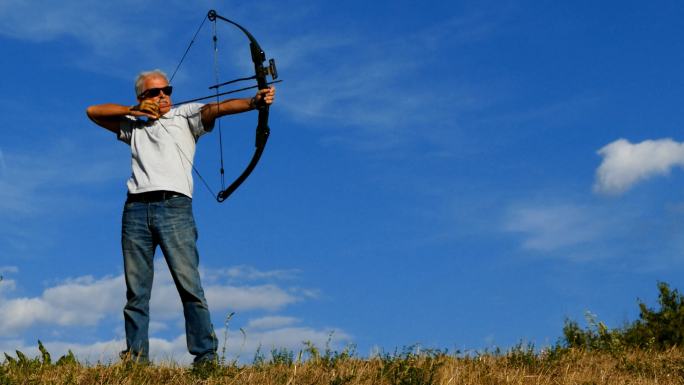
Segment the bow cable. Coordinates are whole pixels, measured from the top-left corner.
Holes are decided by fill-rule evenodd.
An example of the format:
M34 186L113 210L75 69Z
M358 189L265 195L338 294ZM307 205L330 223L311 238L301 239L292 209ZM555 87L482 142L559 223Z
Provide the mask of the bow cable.
M203 26L207 19L208 18L203 18L202 21L199 26L181 58L168 82L171 83L180 67L191 48L196 38Z

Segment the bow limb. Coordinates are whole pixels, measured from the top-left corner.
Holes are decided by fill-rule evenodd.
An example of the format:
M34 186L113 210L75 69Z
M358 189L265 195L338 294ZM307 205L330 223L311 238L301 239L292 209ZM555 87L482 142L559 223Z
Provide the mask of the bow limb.
M259 161L263 152L270 133L270 129L268 126L268 106L265 109L259 110L259 124L256 130L255 151L250 162L241 175L230 184L226 189L219 192L216 198L218 202L223 202L244 182L254 169Z

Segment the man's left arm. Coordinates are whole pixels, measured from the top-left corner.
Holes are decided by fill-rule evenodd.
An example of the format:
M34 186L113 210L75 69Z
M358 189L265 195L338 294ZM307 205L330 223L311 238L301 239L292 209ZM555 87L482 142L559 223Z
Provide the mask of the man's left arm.
M229 99L216 103L209 103L203 106L201 110L201 116L203 127L213 127L215 119L227 115L249 111L254 109L261 105L269 105L273 103L275 96L275 87L270 87L266 89L259 90L254 97L250 98L236 99Z

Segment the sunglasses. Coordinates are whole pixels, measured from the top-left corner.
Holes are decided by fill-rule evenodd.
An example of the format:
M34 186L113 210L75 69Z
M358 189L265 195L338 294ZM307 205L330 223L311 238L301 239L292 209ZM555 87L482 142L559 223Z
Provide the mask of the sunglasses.
M159 96L161 92L162 92L169 97L172 93L172 86L168 86L160 88L152 88L145 90L138 96L142 99L155 97Z

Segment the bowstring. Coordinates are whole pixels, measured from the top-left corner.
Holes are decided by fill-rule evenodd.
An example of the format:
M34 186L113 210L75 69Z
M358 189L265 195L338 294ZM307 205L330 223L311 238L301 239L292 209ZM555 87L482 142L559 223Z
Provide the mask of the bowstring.
M219 80L218 49L217 19L213 19L213 29L212 27L213 36L212 38L214 47L214 68L215 84L219 84ZM224 156L222 140L222 131L221 120L219 117L218 122L219 145L220 161L220 170L221 190L225 190ZM217 116L220 106L219 91L219 87L216 87L216 97L215 95L216 102Z
M169 79L169 84L172 82L190 50L207 19L207 17L203 17L202 21L193 36L185 51ZM175 143L179 157L184 158L191 166L196 175L197 175L210 194L215 198L216 195L205 179L200 173L194 163L180 147L177 142ZM217 40L217 23L214 19L213 24L214 63L214 73L216 82L215 85L219 83L218 49ZM224 163L222 139L221 119L218 119L220 156L220 170L222 191L225 188ZM217 86L215 99L216 100L217 108L219 108L220 96L219 91ZM170 135L170 133L163 123L159 122L168 135Z

